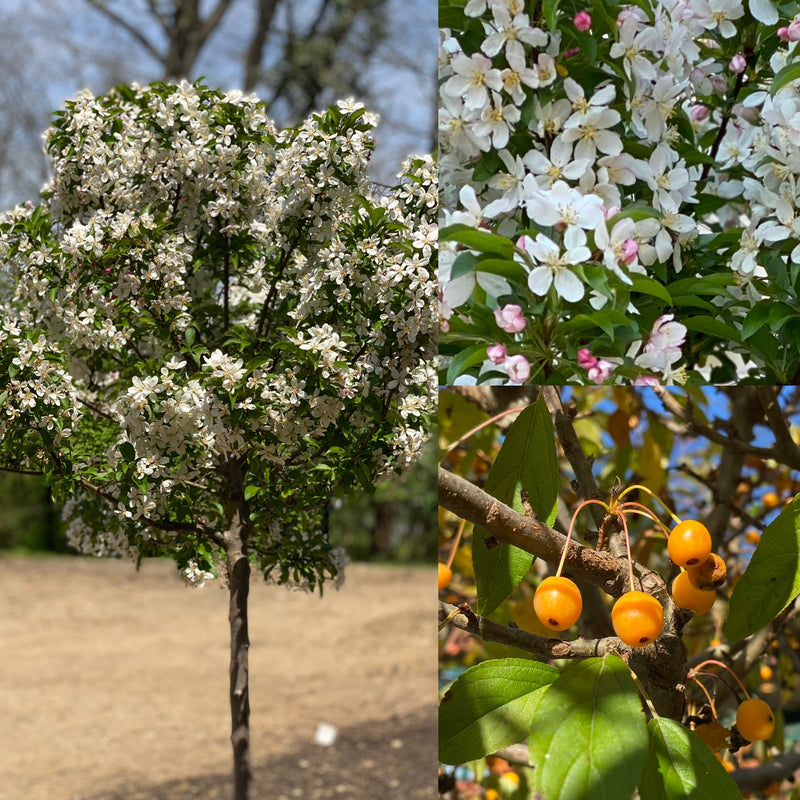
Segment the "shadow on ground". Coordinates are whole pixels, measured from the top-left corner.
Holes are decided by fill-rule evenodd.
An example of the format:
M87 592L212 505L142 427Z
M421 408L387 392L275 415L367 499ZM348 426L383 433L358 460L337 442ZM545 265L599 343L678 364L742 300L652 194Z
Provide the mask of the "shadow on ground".
M333 747L313 745L273 761L257 762L254 771L252 800L371 800L435 800L437 768L437 723L435 709L404 718L397 717L365 727L340 730ZM149 786L128 787L84 797L79 800L231 800L231 776L227 773L219 775L199 775L196 779L175 781Z

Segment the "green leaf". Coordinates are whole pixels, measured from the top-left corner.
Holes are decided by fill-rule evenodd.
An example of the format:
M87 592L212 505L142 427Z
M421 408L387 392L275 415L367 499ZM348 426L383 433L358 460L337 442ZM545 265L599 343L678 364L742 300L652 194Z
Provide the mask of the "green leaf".
M664 718L653 718L648 724L650 740L646 763L639 784L640 800L714 800L741 800L741 795L736 785L711 751L699 737L675 720Z
M779 90L788 84L800 78L800 62L796 62L788 64L777 72L769 90L771 97L774 97Z
M644 276L637 275L633 277L633 283L631 287L631 291L649 295L656 297L664 301L668 305L673 305L672 297L667 288L657 281Z
M560 677L545 690L531 722L530 745L530 761L535 765L534 788L542 797L563 800L622 800L631 796L645 761L647 734L640 698L628 667L617 655L607 655L602 658L592 658L568 665Z
M245 488L244 494L245 500L249 500L256 496L260 491L260 487L255 485L250 485Z
M487 477L485 491L518 511L522 511L521 490L526 489L533 512L537 518L551 525L555 519L558 490L558 471L554 432L551 419L543 398L541 393L535 404L528 406L519 416L508 430L503 444ZM487 531L475 527L472 552L477 588L477 610L479 614L490 614L512 592L528 572L533 561L533 555L518 548L502 543L490 548L486 546Z
M118 449L124 460L128 462L132 462L136 459L136 454L135 449L132 443L126 441L120 444Z
M196 336L196 331L194 327L189 327L185 330L185 334L184 334L187 345L192 346L195 340Z
M454 357L449 366L447 371L446 384L453 385L457 377L467 372L471 367L484 361L487 357L485 344L475 344L462 350Z
M688 317L680 321L690 330L702 333L728 341L739 342L739 332L732 326L710 316L699 316L695 317Z
M441 229L439 235L439 241L455 241L477 251L497 254L507 259L512 259L515 248L514 244L507 238L463 224L457 223Z
M450 279L454 280L459 277L475 270L478 259L474 253L466 251L458 255L454 261L451 268Z
M561 0L543 0L542 12L548 28L551 31L557 31L557 18L558 6Z
M765 626L791 603L800 592L800 495L798 495L765 530L748 566L735 587L731 597L728 616L724 629L727 639L732 643L739 641Z
M535 708L541 697L541 689L556 680L560 674L556 668L527 659L508 658L491 660L468 669L449 688L439 706L439 760L447 764L458 764L490 754L503 747L522 741L528 733Z

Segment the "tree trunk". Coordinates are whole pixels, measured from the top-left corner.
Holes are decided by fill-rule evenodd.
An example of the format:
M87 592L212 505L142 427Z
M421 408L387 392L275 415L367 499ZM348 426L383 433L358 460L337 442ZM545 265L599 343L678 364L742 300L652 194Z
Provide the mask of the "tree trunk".
M250 571L248 558L241 548L230 547L227 556L230 595L229 618L231 637L230 678L231 736L234 761L234 800L248 800L251 780L249 714L249 672L248 665L249 645L247 607Z
M230 679L231 737L234 761L234 800L248 800L252 776L250 759L249 702L249 672L248 665L249 643L247 605L249 590L250 568L246 547L250 523L243 492L241 464L229 464L228 529L225 536L229 590L229 618L231 638Z

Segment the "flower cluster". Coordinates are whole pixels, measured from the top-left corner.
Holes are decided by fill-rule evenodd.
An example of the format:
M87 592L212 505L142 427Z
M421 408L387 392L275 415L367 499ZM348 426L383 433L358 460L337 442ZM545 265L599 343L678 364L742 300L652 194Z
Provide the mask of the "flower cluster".
M440 124L444 254L440 268L440 318L442 363L449 381L515 382L493 348L524 358L531 381L544 382L661 382L761 380L787 382L800 373L800 350L774 340L776 331L800 335L800 143L797 121L800 104L800 70L796 63L800 8L795 2L778 7L770 0L644 0L635 4L526 4L516 0L470 0L463 9L448 4L440 37ZM513 330L494 318L510 307L518 309Z
M376 195L366 172L377 118L352 101L343 101L288 131L276 131L257 98L183 82L179 85L122 86L99 98L84 91L57 114L46 139L54 170L39 207L20 207L0 217L0 259L10 282L0 335L0 463L25 463L50 475L68 497L69 539L83 552L123 555L171 554L194 582L216 569L233 491L248 505L251 553L266 575L312 587L343 564L319 531L323 505L331 495L404 470L422 449L435 400L436 255L438 194L435 165L429 156L408 159L397 187ZM304 538L288 532L295 528L312 532Z

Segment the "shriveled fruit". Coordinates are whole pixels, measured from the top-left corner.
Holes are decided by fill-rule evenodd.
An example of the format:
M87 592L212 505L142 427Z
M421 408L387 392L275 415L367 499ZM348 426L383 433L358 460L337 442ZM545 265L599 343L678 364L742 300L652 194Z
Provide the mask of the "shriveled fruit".
M684 520L671 531L668 538L668 552L672 561L679 566L686 567L703 562L711 553L712 543L709 531L703 524L696 520Z
M693 566L687 567L686 573L690 582L699 590L709 591L721 588L725 583L727 579L727 568L725 562L719 555L712 553L700 564Z
M446 588L452 580L453 573L451 568L442 563L438 563L438 587L440 590Z
M739 705L736 716L736 725L739 732L744 738L751 742L769 739L773 732L775 724L774 716L771 707L764 701L757 698L752 698L746 700Z
M582 610L582 600L580 592L576 584L568 578L561 576L551 576L542 580L535 592L533 602L535 612L541 623L551 630L560 631L567 629L577 622Z
M692 584L687 572L683 571L672 581L671 592L674 602L680 607L690 609L698 615L707 613L715 602L716 594L713 590L709 591L699 589Z
M712 720L711 722L697 726L694 731L706 744L712 752L717 752L729 747L728 739L730 735L730 730L726 728L716 720Z
M614 604L611 614L613 627L619 639L631 647L641 647L653 642L660 635L663 625L664 610L657 599L645 593L634 590L623 594Z

